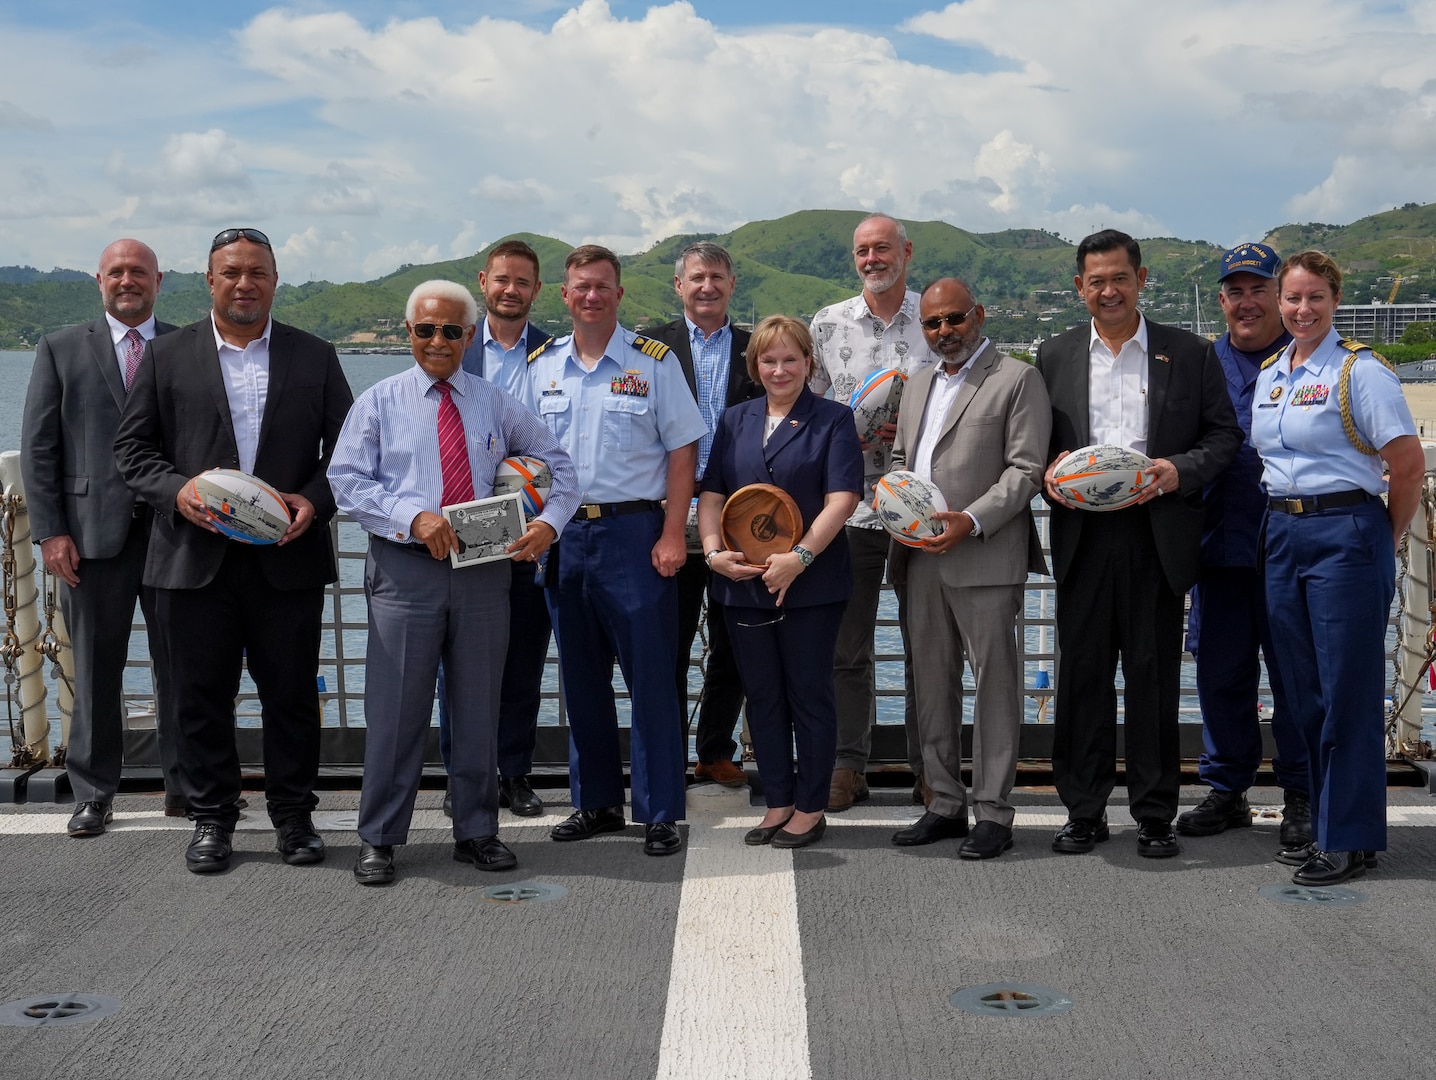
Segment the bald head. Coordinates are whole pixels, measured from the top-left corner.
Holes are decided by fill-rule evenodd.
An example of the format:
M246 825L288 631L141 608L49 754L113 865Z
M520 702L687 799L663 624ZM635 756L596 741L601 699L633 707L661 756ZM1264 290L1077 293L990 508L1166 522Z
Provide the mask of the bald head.
M106 312L122 324L133 327L142 324L151 317L162 278L155 253L148 245L133 239L120 239L110 244L102 253L96 278Z

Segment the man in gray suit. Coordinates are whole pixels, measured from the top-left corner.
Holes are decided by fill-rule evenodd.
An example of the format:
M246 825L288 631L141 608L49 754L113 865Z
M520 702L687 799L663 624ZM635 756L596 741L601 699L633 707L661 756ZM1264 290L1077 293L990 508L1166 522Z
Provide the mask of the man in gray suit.
M105 313L94 321L48 334L38 344L23 415L22 472L33 529L46 569L59 580L59 601L71 642L75 664L73 713L65 761L78 806L66 828L71 837L100 836L110 821L123 760L124 714L122 680L136 597L152 627L151 592L140 584L150 526L149 510L124 483L115 465L113 441L122 408L148 341L175 328L155 321L153 309L162 278L154 251L135 239L120 239L109 245L100 257L97 279ZM156 687L156 730L166 777L166 813L183 814L170 743L159 719L164 667L151 635Z
M925 844L949 837L966 837L958 852L963 858L991 859L1011 847L1014 809L1008 798L1015 780L1021 710L1021 660L1014 631L1028 572L1047 573L1029 503L1040 492L1051 423L1051 405L1043 382L1034 367L999 353L982 332L986 314L963 281L945 277L928 286L920 298L920 320L925 338L941 365L916 370L909 376L893 449L893 468L913 471L939 488L950 509L937 515L945 530L918 549L894 542L889 555L890 578L906 585L917 721L925 777L933 793L927 812L914 824L892 836L898 846ZM975 678L972 800L977 825L968 836L967 793L960 779L962 715L949 704L962 699L962 660L965 653Z

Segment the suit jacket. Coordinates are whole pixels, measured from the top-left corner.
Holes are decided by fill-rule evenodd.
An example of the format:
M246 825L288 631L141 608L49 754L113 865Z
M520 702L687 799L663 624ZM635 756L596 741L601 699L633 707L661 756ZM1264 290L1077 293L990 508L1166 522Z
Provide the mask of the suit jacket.
M751 334L732 325L730 319L730 358L725 408L764 394L762 388L749 377L746 365L746 352ZM697 397L696 377L689 330L685 318L651 328L645 335L660 341L669 346L678 358L691 392Z
M982 534L965 539L943 555L927 554L893 541L889 558L889 578L895 584L905 584L909 558L938 558L943 584L954 587L1024 583L1028 572L1048 573L1029 503L1041 491L1050 438L1051 406L1042 378L1030 364L1002 355L990 341L973 360L964 383L951 404L932 456L930 475L953 511L969 511L981 524ZM893 469L908 469L917 447L926 408L938 369L933 365L913 371L906 386L893 451Z
M461 365L463 369L480 377L485 377L483 358L483 321L488 317L481 314L481 322L473 341L462 356ZM527 323L523 335L522 344L526 356L530 354L553 339L552 335L531 323Z
M1178 471L1180 491L1116 513L1143 515L1149 520L1163 570L1172 590L1181 595L1196 581L1204 516L1202 491L1233 460L1242 439L1219 360L1211 343L1185 331L1148 321L1148 431L1146 456L1169 459ZM1090 324L1086 323L1040 345L1036 362L1052 401L1053 421L1048 460L1091 444L1089 402ZM1062 583L1071 566L1087 512L1052 506L1053 575Z
M213 579L232 541L194 526L179 513L174 502L180 489L191 477L211 468L239 468L239 457L210 318L206 318L151 343L122 415L114 446L119 471L129 486L156 510L144 578L146 585L175 589L200 588ZM281 590L324 586L338 577L327 524L337 510L325 473L352 395L332 344L276 321L271 332L269 381L253 473L281 492L301 494L315 506L316 516L310 528L291 544L257 547L259 562L270 585Z
M805 388L765 446L763 441L766 428L766 397L750 400L726 409L721 419L701 489L727 496L752 483L771 483L787 492L799 506L805 530L818 517L827 494L836 491L862 492L863 458L850 410ZM812 606L847 600L853 586L850 556L843 529L833 541L789 587L784 606ZM712 590L720 604L754 608L775 608L775 601L759 578L736 582L717 574L712 576Z
M70 327L42 337L37 347L22 420L22 473L34 536L37 541L69 534L82 559L112 558L120 553L130 532L135 497L116 468L113 444L126 394L107 320L103 315L88 324ZM172 332L175 326L156 322L157 335Z

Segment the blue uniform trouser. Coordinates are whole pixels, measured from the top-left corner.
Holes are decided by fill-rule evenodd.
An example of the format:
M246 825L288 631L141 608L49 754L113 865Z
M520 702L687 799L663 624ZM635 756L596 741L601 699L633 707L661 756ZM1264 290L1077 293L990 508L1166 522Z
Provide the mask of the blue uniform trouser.
M1204 567L1193 590L1189 625L1200 632L1188 635L1196 662L1196 684L1202 713L1204 751L1199 766L1200 779L1217 791L1242 793L1252 786L1263 755L1257 703L1260 669L1258 646L1266 662L1273 699L1272 733L1277 747L1272 766L1279 784L1286 791L1308 791L1307 752L1279 676L1276 648L1272 638L1260 572L1254 567Z
M616 658L631 696L630 764L633 820L645 823L681 821L685 815L686 750L675 682L677 622L676 580L661 576L651 563L651 551L661 535L664 519L661 509L569 523L561 535L557 586L548 590L550 612L559 642L560 668L570 724L570 779L573 804L580 809L596 809L623 804L623 772L612 678Z
M509 642L503 670L498 717L498 774L505 778L524 777L532 771L538 713L541 703L542 682L551 633L551 621L541 585L536 582L534 563L512 563L512 580L509 596ZM438 674L439 728L440 753L447 771L451 755L451 736L449 728L444 667L441 663Z
M1301 514L1269 513L1265 530L1266 594L1281 679L1309 755L1310 794L1315 843L1319 849L1332 851L1383 850L1386 846L1386 782L1384 729L1385 639L1394 586L1394 541L1389 516L1383 504L1377 501L1358 506Z

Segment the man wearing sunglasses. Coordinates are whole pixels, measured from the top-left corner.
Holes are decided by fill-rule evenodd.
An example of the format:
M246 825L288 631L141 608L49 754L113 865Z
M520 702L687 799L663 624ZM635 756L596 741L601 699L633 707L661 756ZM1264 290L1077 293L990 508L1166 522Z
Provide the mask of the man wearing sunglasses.
M944 532L917 549L893 542L888 560L891 580L905 584L924 778L933 792L926 814L892 838L898 846L920 845L951 837L965 837L957 854L974 860L995 857L1012 846L1014 810L1009 798L1015 779L1022 709L1022 664L1015 634L1027 574L1048 572L1029 503L1040 492L1052 412L1045 387L1033 366L1000 354L982 332L986 313L963 281L945 277L928 286L920 298L920 318L926 341L942 363L913 372L905 389L893 451L893 468L910 470L939 487L950 509L937 515ZM962 711L949 708L954 697L961 702L963 656L973 668L974 684L971 797L961 781ZM977 825L968 836L967 802L971 801Z
M578 500L574 466L547 427L515 398L460 365L476 334L477 305L467 287L439 279L416 286L405 309L415 366L362 392L344 425L328 472L338 504L370 533L365 582L369 627L365 696L368 729L358 830L362 845L353 873L360 884L385 884L394 878L393 846L406 843L429 731L436 672L442 660L450 730L448 758L455 858L488 872L511 869L517 858L497 836L500 691L510 634L509 597L511 567L536 564L571 516ZM505 456L532 455L548 463L554 480L542 511L508 549L513 559L453 567L449 554L462 550L459 538L440 508L491 496L495 471Z
M119 471L134 492L155 510L143 582L154 588L157 631L172 681L179 779L195 826L185 863L196 874L227 869L241 790L240 762L235 739L234 703L245 660L261 699L267 807L281 856L289 864L317 863L325 850L311 820L319 758L320 715L316 681L324 589L338 574L327 525L336 509L324 471L353 396L331 344L270 318L278 277L269 238L255 228L224 229L212 242L206 278L214 301L210 316L150 343L123 412L114 444ZM195 475L217 467L253 473L278 491L292 514L292 523L277 544L255 547L230 540L213 528L189 486Z
M815 351L811 389L846 404L860 383L875 371L894 368L908 375L936 363L919 326L919 295L906 287L906 271L913 252L903 224L885 214L873 214L859 223L853 236L853 255L864 290L857 296L819 311L810 325ZM846 535L853 563L854 589L839 632L834 671L838 705L838 751L830 789L829 811L840 812L869 797L865 774L876 716L875 627L889 541L871 505L872 488L890 468L895 425L883 427L874 443L865 447L864 498L847 522ZM912 665L904 610L905 586L895 586L905 663L905 720L908 758L915 775L921 775L921 761L911 680Z

